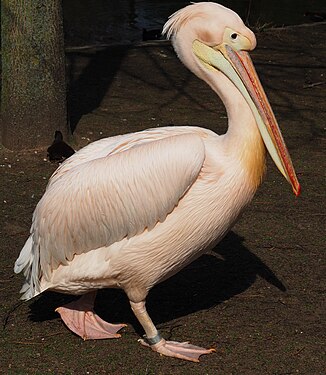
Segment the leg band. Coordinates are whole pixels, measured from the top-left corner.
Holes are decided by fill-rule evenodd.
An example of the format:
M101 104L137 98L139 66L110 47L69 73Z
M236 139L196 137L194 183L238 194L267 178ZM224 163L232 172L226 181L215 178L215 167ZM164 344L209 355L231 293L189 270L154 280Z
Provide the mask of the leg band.
M143 335L144 340L147 344L151 345L151 346L156 344L160 342L162 339L162 337L158 331L157 335L152 338L147 338L147 336L145 335Z

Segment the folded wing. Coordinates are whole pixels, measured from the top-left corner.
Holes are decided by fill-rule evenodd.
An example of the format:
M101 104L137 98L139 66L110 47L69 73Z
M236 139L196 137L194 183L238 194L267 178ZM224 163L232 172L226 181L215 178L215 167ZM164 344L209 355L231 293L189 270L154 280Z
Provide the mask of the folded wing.
M37 206L33 218L32 233L34 253L38 252L41 272L48 278L53 269L72 260L75 254L87 252L142 233L145 229L150 230L159 222L163 222L172 211L197 178L204 162L205 152L203 141L199 135L189 133L147 142L130 147L121 147L122 151L78 164L67 170L59 170L50 181L47 190Z

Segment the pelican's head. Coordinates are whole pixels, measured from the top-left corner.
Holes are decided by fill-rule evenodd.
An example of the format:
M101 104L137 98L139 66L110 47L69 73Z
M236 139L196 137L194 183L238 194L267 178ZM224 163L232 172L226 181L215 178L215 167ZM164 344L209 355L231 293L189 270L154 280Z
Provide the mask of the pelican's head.
M266 147L277 167L291 185L295 194L299 196L300 186L291 159L274 115L248 53L256 47L256 38L252 31L246 27L239 16L231 10L221 5L210 2L202 2L190 5L178 11L171 16L164 26L163 33L172 38L172 42L175 50L181 60L188 67L198 76L207 81L206 77L218 76L223 75L235 85L246 101L252 112Z

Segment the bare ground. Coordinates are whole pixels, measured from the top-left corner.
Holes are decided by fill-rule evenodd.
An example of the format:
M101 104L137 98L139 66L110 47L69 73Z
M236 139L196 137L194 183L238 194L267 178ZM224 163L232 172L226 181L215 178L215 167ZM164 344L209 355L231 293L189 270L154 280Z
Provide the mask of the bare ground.
M121 291L106 290L99 293L96 309L101 316L113 322L124 322L128 324L120 340L83 341L67 330L53 310L70 297L49 292L26 303L18 302L22 276L13 275L13 264L28 235L33 209L42 195L48 179L56 166L47 162L45 149L26 152L10 152L0 148L0 247L0 296L1 302L0 373L11 374L217 374L325 374L325 140L323 136L326 121L325 86L325 23L320 25L268 30L258 35L259 47L252 55L285 137L302 185L302 195L295 199L288 185L270 161L267 176L249 209L227 238L215 249L166 282L154 288L148 298L149 312L165 337L174 340L188 340L198 345L216 348L216 354L202 357L200 365L160 356L136 343L141 330L130 311L127 299ZM168 45L163 43L131 48L115 48L68 53L70 84L71 125L76 126L75 143L76 148L103 137L163 125L196 125L208 127L221 134L226 128L225 111L212 92L181 65Z

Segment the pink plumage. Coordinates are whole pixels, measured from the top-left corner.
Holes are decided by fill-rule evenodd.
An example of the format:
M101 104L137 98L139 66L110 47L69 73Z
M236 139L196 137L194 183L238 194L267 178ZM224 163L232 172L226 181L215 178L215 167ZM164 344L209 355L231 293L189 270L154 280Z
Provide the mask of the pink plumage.
M292 185L294 191L298 193L299 187L291 161L269 104L245 50L252 50L256 44L255 37L235 13L215 3L197 3L175 13L166 24L164 31L169 36L180 59L193 72L208 83L225 104L229 119L228 133L220 136L209 130L196 127L166 127L99 140L80 150L63 163L52 176L45 192L34 212L31 234L15 264L15 272L24 272L26 281L22 289L23 299L29 299L46 290L75 294L86 294L80 300L59 308L58 312L68 327L83 338L104 338L119 337L118 331L125 325L112 325L103 321L92 311L96 290L103 288L118 287L126 292L133 311L146 332L146 339L141 343L162 354L197 362L200 355L212 353L213 349L203 349L189 344L165 341L159 334L145 309L145 299L152 286L171 276L219 242L234 224L243 210L253 197L265 171L265 144L280 170Z

